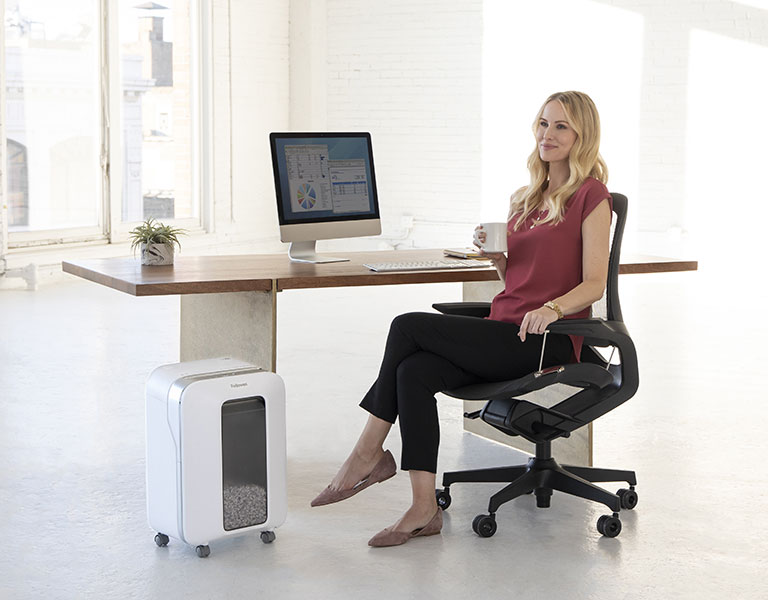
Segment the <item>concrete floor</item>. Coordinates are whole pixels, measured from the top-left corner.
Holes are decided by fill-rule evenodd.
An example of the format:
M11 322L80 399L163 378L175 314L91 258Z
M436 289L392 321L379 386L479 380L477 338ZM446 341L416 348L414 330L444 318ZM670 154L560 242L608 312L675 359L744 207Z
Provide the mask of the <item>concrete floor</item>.
M283 292L279 299L279 369L288 391L289 514L274 543L265 546L255 534L211 544L211 556L204 560L176 540L163 549L156 547L145 517L144 484L143 387L151 369L178 358L178 297L136 298L69 277L35 291L0 291L0 537L6 545L0 556L0 599L25 598L409 598L522 597L642 599L768 598L765 502L768 477L765 466L768 405L763 376L768 321L735 327L727 322L728 306L742 306L747 296L762 315L766 292L757 288L724 290L718 272L622 277L624 314L639 350L642 386L636 397L596 423L595 464L637 470L638 509L622 513L624 528L619 538L605 539L594 528L603 507L556 493L549 510L537 510L532 496L521 497L500 509L496 536L482 540L469 527L498 485L456 485L442 534L390 549L370 549L365 543L372 534L395 521L409 501L408 477L402 474L341 504L310 510L309 500L326 485L353 442L366 415L355 406L375 375L389 321L400 312L427 309L432 301L458 299L460 288L454 284ZM523 462L524 455L461 431L459 402L445 398L441 400L442 441L439 470ZM387 444L399 458L399 437L394 430Z

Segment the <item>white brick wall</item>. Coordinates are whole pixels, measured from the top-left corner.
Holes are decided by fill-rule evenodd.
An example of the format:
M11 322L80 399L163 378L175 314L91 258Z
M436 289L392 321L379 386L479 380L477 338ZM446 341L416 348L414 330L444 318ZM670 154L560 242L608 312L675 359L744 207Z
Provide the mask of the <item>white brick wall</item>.
M278 229L268 135L270 131L288 128L289 115L289 2L282 0L230 0L231 61L231 95L232 151L231 155L232 197L232 213L238 239L249 239L253 241L276 238ZM225 197L216 202L228 202Z
M326 36L327 46L327 129L366 129L372 131L386 237L408 236L403 245L439 245L465 242L465 230L478 219L481 209L482 77L498 77L498 73L482 73L482 55L484 2L394 0L386 3L358 0L323 0L327 7ZM584 12L592 16L601 4L640 17L643 32L638 42L639 63L627 62L640 97L626 97L636 89L616 89L605 99L615 104L636 104L638 123L633 123L635 137L626 137L620 122L610 122L612 145L629 144L633 152L615 152L611 170L617 177L610 183L634 195L632 226L640 232L686 231L692 226L686 181L687 131L690 101L688 81L691 30L700 29L761 45L768 44L767 11L726 1L658 0L582 0ZM557 39L565 64L589 64L610 87L613 74L601 71L600 58L567 38ZM537 48L516 48L509 56L509 78L515 78L520 66L530 62ZM551 90L551 70L544 68L532 78L518 78L518 86ZM533 6L549 19L558 19L558 2L537 0L517 4ZM603 10L602 29L613 32L625 22L618 13ZM405 232L403 216L414 216L414 231ZM540 23L527 19L521 26L536 30ZM512 188L524 182L509 181Z
M212 103L212 187L214 199L212 228L217 232L228 231L232 218L232 160L231 147L232 141L230 99L231 84L230 35L229 0L212 0L211 29L211 49L212 55L210 61L212 71L210 79L212 87L208 95Z
M413 231L403 245L437 246L469 242L473 225L479 214L482 2L477 0L459 2L396 0L385 2L342 0L327 0L328 130L370 130L373 139L377 178L385 237L399 237L407 234L402 215L413 216Z

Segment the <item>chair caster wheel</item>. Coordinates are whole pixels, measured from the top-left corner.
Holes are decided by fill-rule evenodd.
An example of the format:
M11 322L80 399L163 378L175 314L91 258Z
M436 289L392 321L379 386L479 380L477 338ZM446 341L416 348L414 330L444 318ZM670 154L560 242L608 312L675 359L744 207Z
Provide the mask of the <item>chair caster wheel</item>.
M169 537L166 535L162 533L157 533L154 538L155 543L159 547L164 547L168 545L169 541Z
M620 489L616 492L620 499L620 504L622 509L630 510L635 508L638 502L638 494L634 490L628 489Z
M443 490L436 489L435 493L438 507L445 511L451 504L451 497L448 488L446 488Z
M603 515L598 520L597 525L597 529L599 533L606 537L611 538L618 536L622 528L621 522L617 516L607 515Z
M208 545L198 545L195 549L197 556L201 558L205 558L209 556L210 554L210 549Z
M480 514L475 517L472 523L472 527L474 532L481 537L490 537L494 535L497 529L497 526L494 515L488 515Z
M276 534L272 531L262 531L260 534L260 538L262 542L266 544L271 543L276 539Z

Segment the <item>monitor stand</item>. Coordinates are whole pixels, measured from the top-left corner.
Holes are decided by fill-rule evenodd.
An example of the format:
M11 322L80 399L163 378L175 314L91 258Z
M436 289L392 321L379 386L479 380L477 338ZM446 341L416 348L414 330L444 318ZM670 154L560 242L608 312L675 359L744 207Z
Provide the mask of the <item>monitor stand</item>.
M350 261L346 258L338 258L316 255L316 241L291 242L289 250L289 257L292 262L317 263L322 263L341 262Z

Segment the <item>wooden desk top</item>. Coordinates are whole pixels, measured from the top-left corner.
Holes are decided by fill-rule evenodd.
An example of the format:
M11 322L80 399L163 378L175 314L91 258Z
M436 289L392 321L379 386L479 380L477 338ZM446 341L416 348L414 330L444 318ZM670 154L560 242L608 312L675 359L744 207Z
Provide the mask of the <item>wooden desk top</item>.
M287 254L177 257L173 266L141 266L136 257L96 259L62 263L63 271L135 296L250 291L263 291L308 288L497 280L498 276L493 267L468 269L377 273L365 268L363 263L392 261L431 260L443 258L442 250L405 250L345 253L330 252L331 256L350 258L349 262L316 264L290 262ZM685 261L642 255L622 257L620 273L648 273L697 270L697 261Z

